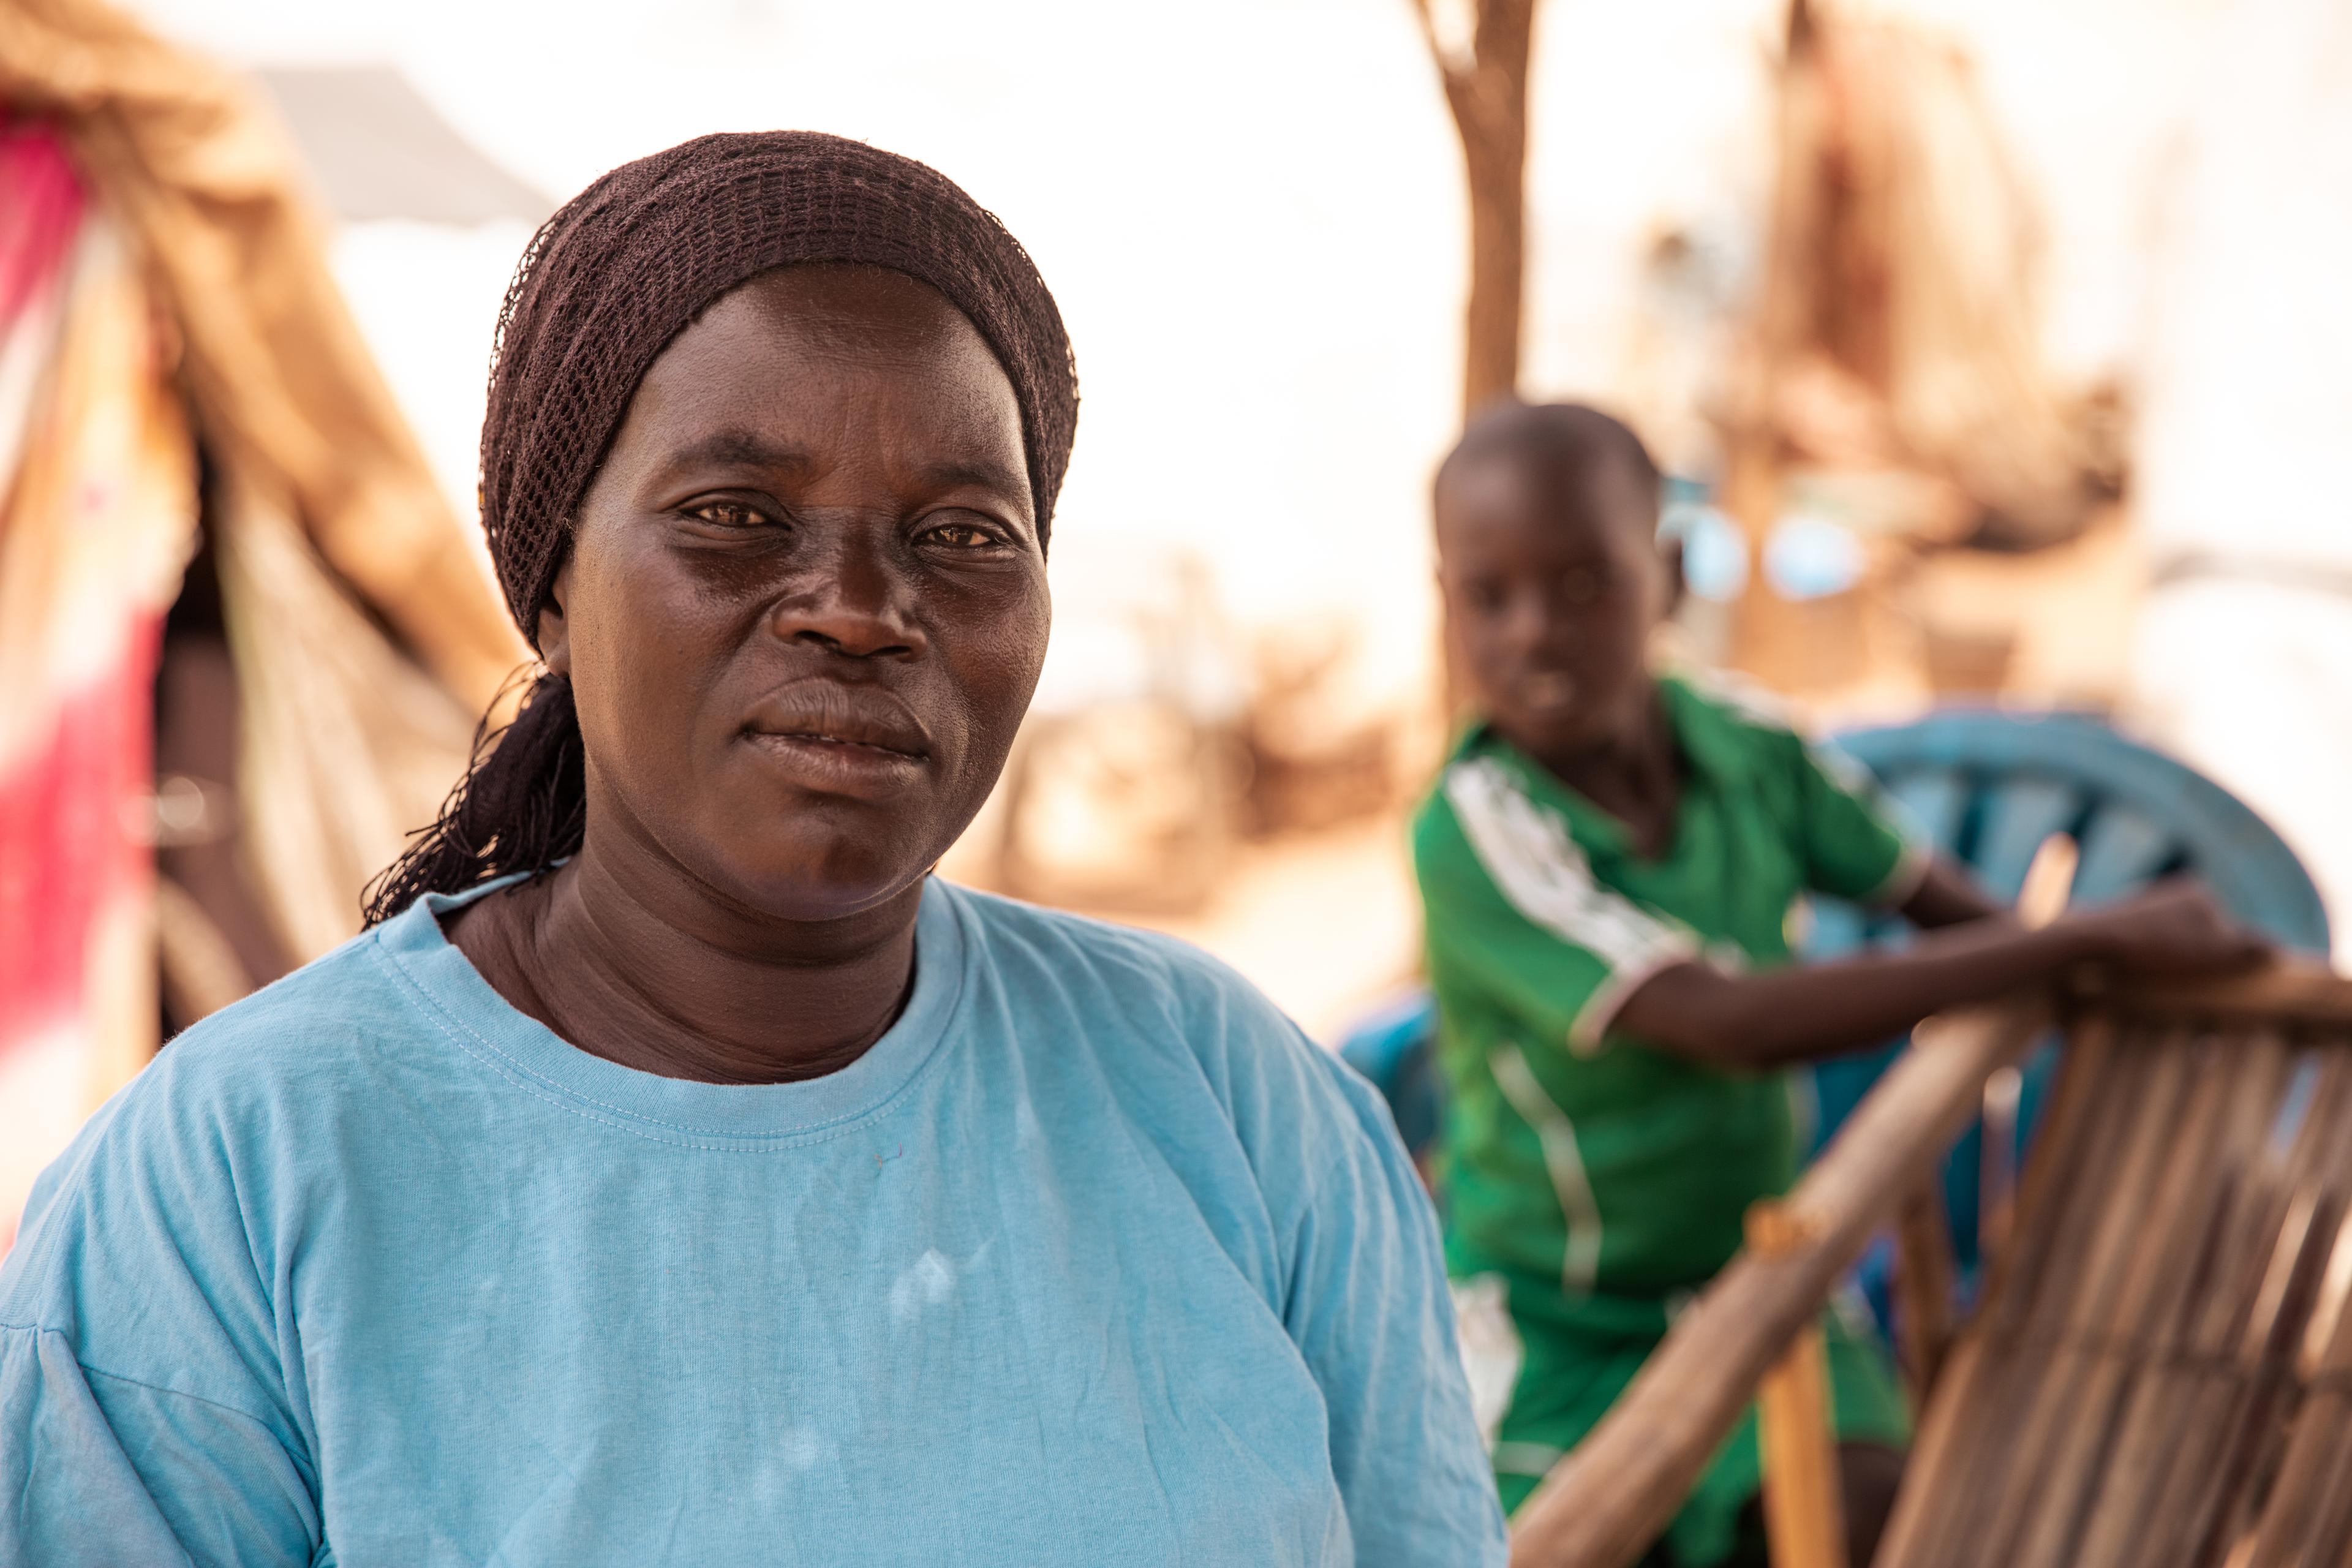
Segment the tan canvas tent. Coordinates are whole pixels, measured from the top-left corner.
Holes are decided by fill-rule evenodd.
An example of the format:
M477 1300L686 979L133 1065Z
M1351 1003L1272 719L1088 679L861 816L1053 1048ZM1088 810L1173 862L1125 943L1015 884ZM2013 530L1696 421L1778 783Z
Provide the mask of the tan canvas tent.
M4 1246L30 1172L152 1049L160 1035L357 931L361 888L432 815L458 773L479 714L527 656L459 519L443 498L329 274L322 231L289 139L257 93L93 0L0 0L0 601L16 610L0 627L0 836L27 847L0 885L0 1103L40 1124L0 1129L0 1244ZM97 786L74 772L100 754L151 762L113 813L87 810ZM58 931L102 863L131 868L86 927ZM89 715L104 710L108 741L93 750Z

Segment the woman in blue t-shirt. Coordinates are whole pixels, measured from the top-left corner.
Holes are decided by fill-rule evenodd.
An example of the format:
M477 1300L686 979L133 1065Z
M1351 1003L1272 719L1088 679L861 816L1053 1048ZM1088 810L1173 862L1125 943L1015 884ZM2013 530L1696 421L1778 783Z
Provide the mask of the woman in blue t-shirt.
M101 1112L37 1186L0 1299L0 1562L274 1563L1499 1563L1502 1528L1460 1379L1433 1221L1377 1100L1234 975L1178 944L957 890L928 876L995 782L1047 646L1046 536L1076 424L1076 380L1059 315L1024 253L969 196L925 166L828 136L707 137L612 173L557 214L528 251L502 317L483 443L483 514L501 586L543 664L518 717L373 896L362 938L189 1032Z

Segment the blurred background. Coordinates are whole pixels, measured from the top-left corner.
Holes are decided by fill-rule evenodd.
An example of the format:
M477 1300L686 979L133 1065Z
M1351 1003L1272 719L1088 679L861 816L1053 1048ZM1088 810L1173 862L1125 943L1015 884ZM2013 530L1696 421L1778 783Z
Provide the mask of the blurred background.
M1402 824L1442 752L1450 712L1426 507L1429 479L1471 403L1495 391L1593 401L1626 416L1666 466L1694 590L1678 630L1688 655L1742 669L1828 729L1965 702L2087 710L2190 762L2278 827L2337 910L2352 896L2352 515L2342 471L2352 405L2352 13L2335 0L1206 0L1170 8L1032 0L818 5L803 0L417 0L392 8L255 0L0 0L0 1214L88 1112L173 1030L356 931L358 889L433 812L499 679L520 659L473 531L476 445L493 321L518 255L553 205L612 165L703 132L796 125L863 138L936 164L1000 215L1036 257L1076 344L1085 416L1055 535L1055 652L1007 780L948 866L963 880L1175 931L1232 961L1325 1039L1413 980L1419 936Z

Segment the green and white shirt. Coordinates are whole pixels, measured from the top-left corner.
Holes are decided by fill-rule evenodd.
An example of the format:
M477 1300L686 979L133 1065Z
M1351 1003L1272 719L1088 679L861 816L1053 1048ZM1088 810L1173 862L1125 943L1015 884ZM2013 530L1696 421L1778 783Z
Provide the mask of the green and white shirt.
M1451 1090L1444 1152L1450 1264L1458 1278L1495 1271L1602 1310L1613 1300L1646 1318L1661 1301L1708 1280L1738 1248L1746 1207L1793 1183L1799 1152L1785 1074L1719 1069L1662 1054L1613 1027L1623 1000L1661 967L1696 958L1737 967L1786 963L1790 910L1806 889L1888 907L1906 900L1926 870L1927 854L1898 830L1866 773L1752 708L1668 676L1661 694L1685 764L1685 784L1670 847L1654 861L1637 856L1622 824L1482 725L1465 737L1413 823L1413 854L1425 908L1428 963L1440 1009L1440 1057Z

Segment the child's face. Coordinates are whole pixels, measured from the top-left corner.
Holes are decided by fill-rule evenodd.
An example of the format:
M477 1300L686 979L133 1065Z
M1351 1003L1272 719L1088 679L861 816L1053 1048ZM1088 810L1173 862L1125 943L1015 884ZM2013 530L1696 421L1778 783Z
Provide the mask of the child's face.
M1441 584L1452 627L1485 713L1506 738L1538 757L1573 753L1630 732L1649 696L1646 644L1653 627L1671 605L1671 578L1655 543L1655 493L1621 463L1562 476L1555 466L1504 450L1466 461L1442 479L1436 503Z

